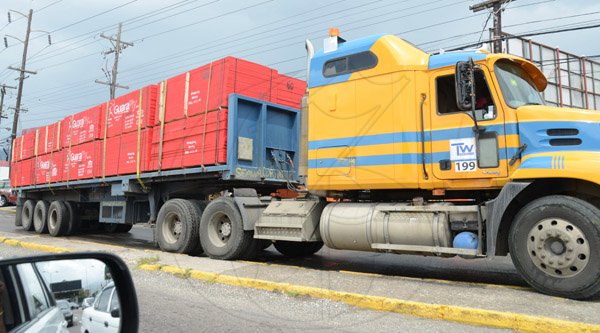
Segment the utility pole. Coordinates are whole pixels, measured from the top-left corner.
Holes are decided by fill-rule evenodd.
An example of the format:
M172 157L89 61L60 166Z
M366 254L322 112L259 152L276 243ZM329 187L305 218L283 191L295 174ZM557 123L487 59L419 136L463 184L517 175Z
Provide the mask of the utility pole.
M488 0L468 7L474 12L478 12L487 9L492 9L493 21L492 37L493 43L493 53L502 53L502 25L501 21L502 11L502 5L503 5L516 0Z
M20 68L15 68L11 66L7 67L10 69L15 70L20 72L19 79L16 102L15 110L11 135L11 148L13 142L16 137L20 108L21 110L21 104L23 88L26 73L33 74L37 74L37 72L33 71L26 70L27 50L28 52L29 39L31 31L31 27L33 11L31 8L28 15L25 15L19 12L13 11L27 18L28 20L27 27L27 31L23 42L24 46L21 64ZM9 23L10 21L10 14L9 16ZM6 38L5 41L6 44Z
M133 46L133 43L121 41L122 23L119 23L118 26L116 37L108 36L102 34L99 36L108 40L113 44L113 48L111 50L104 52L105 56L111 53L115 53L115 56L110 78L112 82L108 82L97 80L94 81L97 83L111 86L110 87L110 99L115 99L115 94L116 88L129 89L128 86L119 85L117 82L119 56L123 49L129 46Z
M3 108L4 100L6 93L6 89L16 89L16 87L8 86L4 85L0 86L0 125L3 118L7 118L4 114Z

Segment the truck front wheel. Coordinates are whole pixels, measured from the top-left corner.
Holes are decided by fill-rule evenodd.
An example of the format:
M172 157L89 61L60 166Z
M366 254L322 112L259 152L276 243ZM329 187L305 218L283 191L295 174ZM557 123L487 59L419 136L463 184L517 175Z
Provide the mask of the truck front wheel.
M179 253L190 254L197 248L199 240L198 234L198 230L200 222L200 217L194 204L188 200L180 199L171 199L164 203L159 212L157 219L157 239L160 248L165 251Z
M26 231L30 231L34 230L33 218L35 206L35 201L31 200L26 200L23 206L21 214L22 224L23 229Z
M580 199L561 195L553 195L538 199L525 206L517 215L509 232L509 248L512 260L520 273L528 283L541 292L552 295L575 299L585 299L600 295L600 210L591 204Z
M220 197L210 202L206 207L203 213L200 226L200 240L205 253L211 258L229 260L246 258L250 258L254 256L258 250L258 241L253 238L253 232L244 230L242 218L240 213L233 199L226 197Z
M35 204L33 219L34 229L36 233L40 234L44 233L48 233L47 217L49 208L49 203L44 200L40 200Z

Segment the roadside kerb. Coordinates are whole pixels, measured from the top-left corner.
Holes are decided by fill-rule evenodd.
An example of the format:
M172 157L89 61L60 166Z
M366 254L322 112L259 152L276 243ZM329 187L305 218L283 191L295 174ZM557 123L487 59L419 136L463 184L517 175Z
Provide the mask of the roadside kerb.
M342 302L351 305L372 310L392 312L431 319L444 320L468 324L500 328L506 328L526 332L600 332L600 325L587 324L560 320L544 317L525 315L514 313L480 309L448 305L432 304L375 296L366 295L298 285L247 278L225 275L216 273L185 269L180 267L156 264L144 264L137 267L140 269L150 271L160 271L179 276L184 276L202 281L217 283L281 293L299 295Z
M351 305L367 309L397 313L431 319L445 320L473 325L511 329L526 332L600 332L600 325L589 324L556 319L547 317L473 308L455 305L435 304L348 292L281 282L277 282L189 269L157 263L158 264L141 264L136 268L149 271L160 271L184 278L191 278L202 281L282 293L290 295L297 295L342 302ZM27 242L0 236L0 243L12 246L23 247L39 251L56 253L73 251L65 248Z

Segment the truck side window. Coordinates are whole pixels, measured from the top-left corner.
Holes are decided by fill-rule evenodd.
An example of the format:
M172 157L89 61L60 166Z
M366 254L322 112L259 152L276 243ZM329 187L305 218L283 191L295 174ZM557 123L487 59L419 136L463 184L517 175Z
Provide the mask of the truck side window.
M440 114L446 114L462 112L463 111L458 110L456 103L456 93L455 88L454 75L447 75L436 78L437 102L437 112ZM489 120L495 118L495 110L489 87L481 70L477 70L475 73L476 91L476 113L478 120Z
M330 77L355 72L372 68L376 66L378 62L377 57L370 51L366 51L335 59L328 61L324 64L323 71L323 75L326 77Z

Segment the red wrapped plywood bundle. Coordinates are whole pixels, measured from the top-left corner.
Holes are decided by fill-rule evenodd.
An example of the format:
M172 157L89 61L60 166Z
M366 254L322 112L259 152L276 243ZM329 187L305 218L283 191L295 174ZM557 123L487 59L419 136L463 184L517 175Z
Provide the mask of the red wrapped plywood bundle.
M103 129L101 121L105 112L105 104L99 105L84 111L67 117L62 121L61 126L62 146L65 147L73 146L103 138Z
M50 154L39 155L39 156L35 158L36 162L35 177L35 184L37 185L46 184L50 183L50 177L52 166L52 155Z
M278 74L273 80L273 88L271 96L271 102L297 109L301 109L301 101L306 89L306 82L292 77L280 74Z
M104 126L106 126L106 137L112 137L138 130L138 128L144 129L152 126L155 121L158 93L158 85L151 85L111 100L108 104L108 113L102 119Z
M272 80L278 76L276 71L265 66L233 57L226 57L188 72L176 76L164 81L160 85L161 102L164 103L164 116L156 117L156 125L162 121L167 123L213 110L228 107L228 96L233 93L267 101L271 101L271 97L273 84Z
M138 132L131 132L114 137L107 138L106 145L106 154L103 153L102 163L103 163L101 175L106 177L119 175L136 174L139 166L139 171L144 173L148 168L148 164L152 137L152 133L151 129L145 129Z
M32 158L18 162L17 162L15 174L16 178L16 187L20 187L32 185L34 184L34 176L35 162L35 158Z
M58 122L53 124L52 124L38 128L37 139L37 155L41 155L60 150L61 144L60 132L62 122Z
M165 124L162 130L162 138L160 127L155 127L153 131L152 146L148 168L153 171L213 165L226 162L227 152L227 109L222 109Z
M99 177L101 172L101 163L100 161L102 149L102 141L94 141L75 146L72 146L68 152L67 157L68 164L67 167L68 172L63 176L63 180L72 181Z
M19 149L17 152L18 156L17 160L23 160L32 158L36 155L37 135L37 131L31 131L21 136L21 140L19 144Z

